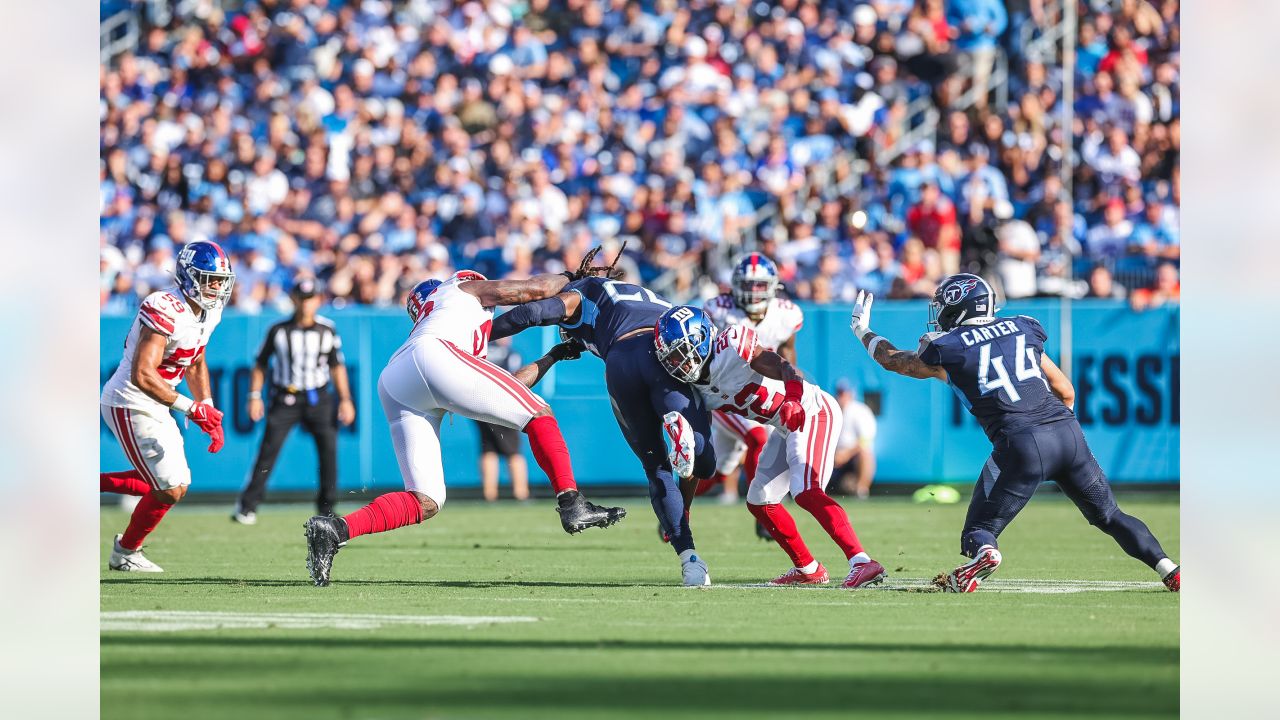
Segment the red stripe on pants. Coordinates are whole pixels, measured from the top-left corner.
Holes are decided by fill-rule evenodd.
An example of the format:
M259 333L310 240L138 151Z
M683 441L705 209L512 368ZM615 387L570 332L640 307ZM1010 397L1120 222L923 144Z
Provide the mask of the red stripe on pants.
M130 418L130 410L114 406L112 409L122 446L128 458L142 477L147 480L149 485L158 490L160 486L141 454L134 435Z

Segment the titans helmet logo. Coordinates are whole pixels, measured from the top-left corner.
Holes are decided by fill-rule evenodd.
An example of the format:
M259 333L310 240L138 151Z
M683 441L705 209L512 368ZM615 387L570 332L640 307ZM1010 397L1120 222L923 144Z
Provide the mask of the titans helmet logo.
M963 279L954 283L945 290L944 295L944 303L948 305L955 305L959 303L977 286L979 281L976 279Z

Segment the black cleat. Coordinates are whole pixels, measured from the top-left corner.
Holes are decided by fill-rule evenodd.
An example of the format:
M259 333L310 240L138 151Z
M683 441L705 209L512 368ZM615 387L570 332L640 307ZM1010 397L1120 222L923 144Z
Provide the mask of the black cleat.
M323 587L330 585L330 573L333 560L339 550L349 539L348 529L345 520L335 516L320 515L310 518L304 525L304 534L307 540L308 550L306 565L314 585Z
M758 521L755 524L755 534L760 539L773 542L774 539L767 529Z
M619 507L602 507L589 502L576 490L569 490L559 495L557 511L561 518L562 526L567 533L574 534L591 527L607 527L620 521L626 514L626 509Z

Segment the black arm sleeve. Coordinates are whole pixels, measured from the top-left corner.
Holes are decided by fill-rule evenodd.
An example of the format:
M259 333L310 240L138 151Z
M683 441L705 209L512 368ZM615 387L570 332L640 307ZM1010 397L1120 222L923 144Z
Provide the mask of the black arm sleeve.
M256 359L255 364L258 368L265 371L267 369L269 360L274 351L274 337L280 326L278 324L271 327L265 337Z
M557 296L519 305L494 319L490 336L491 341L510 336L530 327L552 325L557 324L565 319L566 309L564 302Z

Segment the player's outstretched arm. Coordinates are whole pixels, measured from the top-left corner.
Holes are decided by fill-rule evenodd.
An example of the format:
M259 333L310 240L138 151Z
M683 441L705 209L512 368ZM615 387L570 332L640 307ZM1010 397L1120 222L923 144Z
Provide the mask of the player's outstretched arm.
M1062 370L1049 358L1047 354L1042 354L1041 368L1052 393L1061 400L1068 409L1074 410L1075 392L1073 385Z
M492 341L513 335L531 327L553 325L566 321L571 321L580 309L581 297L577 292L561 292L552 297L518 305L494 319L490 336Z
M459 285L460 289L476 297L484 307L516 305L551 297L559 293L570 280L563 274L543 274L524 280L475 280Z
M859 291L851 316L851 329L871 358L886 370L912 378L947 380L944 368L927 364L915 353L898 349L885 338L874 333L869 328L871 309L874 299L873 294Z
M527 387L531 388L538 383L554 364L562 360L571 360L578 359L585 348L581 342L575 339L554 345L542 358L520 368L513 374L516 379Z

